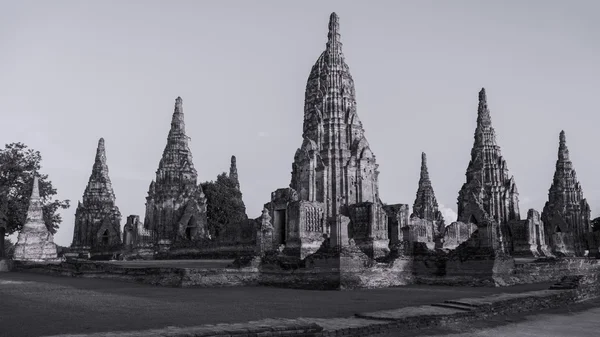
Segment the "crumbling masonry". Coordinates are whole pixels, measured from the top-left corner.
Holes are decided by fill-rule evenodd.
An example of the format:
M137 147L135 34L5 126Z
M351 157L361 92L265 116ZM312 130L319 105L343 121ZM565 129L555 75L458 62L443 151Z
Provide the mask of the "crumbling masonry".
M188 143L188 138L185 133L184 117L181 96L175 100L175 106L170 129L167 139L167 144L165 148L156 173L156 180L151 182L146 200L146 212L144 222L144 227L152 232L154 240L162 250L169 250L174 243L184 241L194 241L207 235L206 200L201 187L197 182L197 172L194 167L192 155Z
M265 205L271 215L274 229L273 239L276 246L284 245L288 252L303 257L316 251L328 237L332 246L347 246L350 238L369 256L380 256L386 254L388 247L387 215L379 198L378 185L378 166L364 134L364 130L357 113L354 83L343 54L340 38L338 16L333 12L330 17L328 39L325 50L317 60L310 73L306 87L302 146L295 152L290 187L273 192L271 202Z
M106 161L105 145L104 138L99 138L95 160L89 180L83 195L82 202L79 201L75 216L75 222L73 240L71 247L73 252L84 253L94 249L108 249L113 246L121 244L121 231L120 227L121 213L115 203L115 195L112 186Z
M566 144L565 132L561 130L559 138L558 158L556 162L556 167L552 183L548 193L548 200L544 207L541 218L544 223L544 229L553 253L564 256L583 256L586 249L584 242L586 233L592 232L590 221L590 208L586 200L583 196L583 191L569 157L569 151Z

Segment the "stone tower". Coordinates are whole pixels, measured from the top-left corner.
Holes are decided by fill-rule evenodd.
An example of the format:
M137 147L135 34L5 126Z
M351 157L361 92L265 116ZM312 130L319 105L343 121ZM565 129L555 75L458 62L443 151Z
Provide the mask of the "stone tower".
M541 217L544 224L545 234L548 239L551 250L555 253L570 256L582 256L584 252L585 233L591 232L590 216L591 212L588 203L584 197L582 188L576 177L576 172L569 157L569 151L567 147L565 133L561 130L559 138L558 158L556 162L556 167L553 179L548 195L548 200L545 205Z
M434 192L428 171L426 154L422 152L420 176L416 198L414 202L412 211L411 218L417 218L432 221L443 222L443 217L438 208L438 204Z
M488 107L485 89L483 87L479 93L479 103L477 121L471 157L466 173L466 182L460 190L458 198L458 221L468 223L481 224L482 218L487 217L499 224L503 225L513 220L520 220L518 200L518 191L513 177L509 175L507 164L501 154L500 148L496 142L495 130L492 126L490 111Z
M95 160L89 180L83 195L83 203L79 202L76 211L73 241L71 247L73 251L82 252L88 251L92 248L104 246L107 247L121 243L121 231L120 227L121 215L119 209L115 204L115 197L110 178L106 160L105 145L104 138L99 138Z
M20 232L14 250L14 260L27 261L35 261L39 262L55 260L57 257L57 251L56 246L53 241L53 234L48 230L43 218L43 207L39 192L39 187L38 178L36 175L33 180L33 187L27 214L27 220Z
M230 168L229 177L235 184L237 189L240 190L240 187L238 175L236 163L236 159L235 155L232 155L231 157L231 161Z
M328 37L325 50L319 57L312 68L306 84L302 146L295 152L290 188L274 191L270 203L264 206L272 213L275 246L285 244L286 248L301 246L301 257L319 248L324 234L330 234L333 246L348 245L349 239L353 239L371 254L379 248L387 251L387 216L378 195L378 165L365 137L362 125L357 114L354 83L343 54L340 39L338 14L332 13L330 17Z
M364 131L356 111L356 103L354 83L342 51L339 29L339 20L336 12L330 15L328 39L325 50L320 56L312 68L307 83L305 95L303 142L301 148L297 150L294 160L290 187L298 192L300 200L324 202L326 206L326 215L331 218L341 214L347 215L346 206L363 202L379 203L378 174L375 158L364 135Z
M185 126L181 97L177 97L169 133L167 139L167 143L157 169L155 181L151 182L146 200L146 210L144 222L144 227L150 230L153 234L155 242L165 248L169 248L174 243L180 241L192 241L204 237L206 233L206 199L201 187L197 183L197 172L194 167L192 155L188 143L189 138L185 135Z
M436 240L441 239L444 233L445 225L442 213L439 211L437 202L429 175L428 171L426 154L422 152L421 161L421 166L419 183L410 219L410 230L409 237L411 241L425 242L430 248L434 248Z

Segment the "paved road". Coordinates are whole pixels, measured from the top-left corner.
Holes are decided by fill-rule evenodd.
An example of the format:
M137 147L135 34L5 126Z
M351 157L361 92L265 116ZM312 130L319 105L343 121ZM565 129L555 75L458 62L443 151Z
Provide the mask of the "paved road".
M326 317L347 317L359 312L393 309L401 307L434 303L449 299L483 296L495 293L528 291L548 288L549 284L528 285L505 288L489 288L414 286L384 289L345 291L317 291L259 287L205 288L170 288L108 280L64 277L12 272L0 274L0 336L20 337L70 333L96 332L158 328L169 326L190 326L206 324L244 322L269 318Z
M370 337L413 337L417 336L424 337L549 337L579 337L598 336L600 332L600 298L566 307L547 310L534 314L529 315L517 314L495 317L491 319L468 323L464 323L449 327L409 332L399 330L382 334L373 335Z

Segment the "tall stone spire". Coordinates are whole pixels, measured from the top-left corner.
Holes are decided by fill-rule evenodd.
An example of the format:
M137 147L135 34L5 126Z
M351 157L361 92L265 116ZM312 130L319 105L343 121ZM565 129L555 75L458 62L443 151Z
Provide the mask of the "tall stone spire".
M95 160L89 180L83 196L83 202L87 207L90 203L101 202L115 203L115 197L111 181L109 175L109 170L106 162L105 143L104 138L99 138Z
M460 190L458 200L458 221L476 223L483 220L477 218L480 210L500 224L505 224L512 220L520 220L518 201L518 191L513 177L509 175L506 163L496 142L495 130L492 126L491 117L488 105L486 92L483 87L479 93L479 100L477 122L474 138L474 143L471 153L471 158L466 173L466 182Z
M184 180L190 184L196 184L197 177L197 173L194 167L192 154L188 143L189 137L186 136L185 127L184 116L181 97L176 97L174 112L172 117L171 126L167 139L167 143L163 152L163 155L158 167L156 181L161 181L165 180L168 181L172 180L177 181ZM181 170L184 175L173 174Z
M40 197L38 176L34 175L32 192L27 213L26 221L19 233L14 252L13 260L30 261L45 261L52 260L57 258L57 253L56 246L53 241L53 235L48 229L44 221L43 214L43 205Z
M389 249L387 214L379 197L378 182L378 165L365 136L363 127L357 114L354 82L342 51L339 17L333 12L329 19L326 47L314 64L307 79L305 94L302 144L295 154L289 188L279 189L271 193L271 201L265 205L274 220L272 240L275 247L285 244L286 254L298 254L302 258L315 252L327 239L331 247L347 246L353 240L364 253L372 257L384 256ZM282 216L278 208L282 204L289 204L294 209Z
M194 240L204 235L206 227L206 200L201 187L197 183L197 172L194 167L192 154L188 143L190 138L186 136L182 100L180 96L175 99L175 106L172 118L171 126L164 151L156 172L156 179L150 183L146 205L146 215L144 221L144 227L153 231L155 240L168 245L176 241L185 240Z
M377 177L378 173L375 158L364 135L364 130L356 112L356 104L354 83L342 51L339 23L339 18L336 13L332 13L329 20L328 38L325 51L321 54L312 68L306 85L303 133L304 142L295 157L290 187L297 191L301 200L325 202L327 217L335 217L344 206L367 201L379 202Z
M569 153L568 149L566 145L566 136L564 130L561 130L561 131L559 135L559 142L558 157L557 164L559 163L566 164L570 164Z
M42 229L42 226L47 229L46 225L44 224L42 202L40 197L39 188L39 180L37 175L34 176L32 191L28 208L27 217L27 221L30 226L36 226Z
M236 159L235 155L232 155L231 158L230 170L229 174L229 178L233 181L234 181L237 189L239 190L240 188L239 180L238 175L236 164Z
M478 108L477 127L485 128L486 127L491 127L492 121L491 123L491 118L490 111L487 105L487 97L486 93L485 88L482 88L479 93L479 104Z
M110 178L106 157L105 143L104 138L100 138L98 142L95 159L89 179L82 198L83 202L79 202L76 210L73 240L71 247L74 251L82 252L86 252L93 248L101 246L112 246L121 243L121 231L120 227L121 213L115 203L115 196Z
M429 175L427 165L427 158L425 153L423 151L421 158L421 167L419 183L415 201L414 200L412 217L416 217L422 219L433 221L442 221L443 219L442 215L438 208L438 205Z
M559 252L565 255L582 255L584 250L583 245L584 240L583 235L591 230L590 216L591 214L589 205L583 195L583 191L581 186L577 179L576 172L569 157L569 151L566 144L566 140L565 131L560 131L559 138L558 157L556 162L553 180L548 195L548 200L545 205L542 214L546 235L550 242L551 249L555 252ZM566 240L564 236L570 236Z
M331 57L335 58L339 57L343 57L342 52L342 44L340 40L341 38L339 30L339 18L334 11L330 16L329 23L328 40L326 45L326 49L331 55ZM335 60L338 62L340 60Z

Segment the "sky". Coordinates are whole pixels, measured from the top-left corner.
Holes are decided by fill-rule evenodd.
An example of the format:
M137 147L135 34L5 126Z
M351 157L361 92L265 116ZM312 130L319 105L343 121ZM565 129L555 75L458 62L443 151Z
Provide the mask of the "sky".
M91 173L99 137L104 137L110 177L124 222L129 214L145 215L145 198L165 146L176 96L182 96L186 127L200 181L215 180L219 173L229 171L230 155L236 155L241 188L249 217L258 217L273 190L289 186L294 153L302 142L304 90L311 67L325 47L329 14L334 11L339 15L343 50L356 86L357 110L380 170L379 185L382 202L413 204L419 177L421 152L426 152L432 185L447 221L456 217L458 191L464 182L475 130L479 90L485 86L497 139L520 194L520 211L524 218L529 207L542 211L552 179L557 155L559 131L565 130L571 158L595 218L600 211L600 183L597 133L599 120L597 98L600 86L600 1L505 0L323 1L240 0L188 1L117 0L87 1L0 1L0 145L19 141L42 153L42 173L48 174L58 192L57 198L72 200L72 207L62 212L63 220L54 242L67 247L72 241L75 210Z

